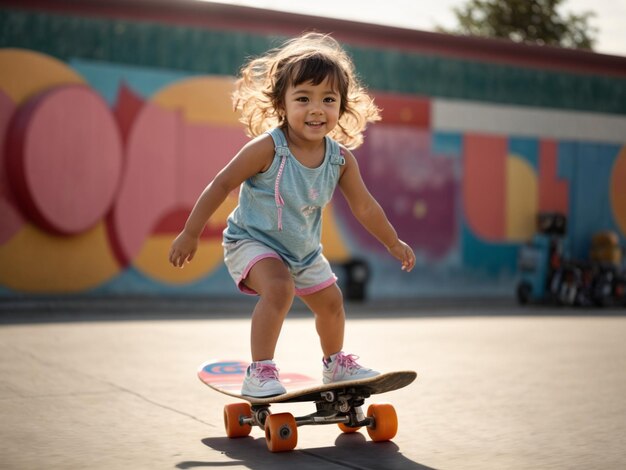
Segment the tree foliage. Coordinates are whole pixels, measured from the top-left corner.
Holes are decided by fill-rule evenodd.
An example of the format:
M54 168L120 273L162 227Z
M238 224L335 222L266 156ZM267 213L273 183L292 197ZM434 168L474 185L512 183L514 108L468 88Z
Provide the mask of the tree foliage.
M460 25L457 29L445 32L465 34L508 39L518 42L586 49L592 49L595 41L596 29L589 24L589 19L596 14L590 12L561 14L558 10L564 0L469 0L464 6L452 9Z

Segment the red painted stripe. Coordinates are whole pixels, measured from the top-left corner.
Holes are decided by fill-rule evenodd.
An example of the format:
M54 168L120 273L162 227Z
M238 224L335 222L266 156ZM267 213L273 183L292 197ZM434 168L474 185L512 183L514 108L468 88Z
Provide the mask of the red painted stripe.
M382 120L383 124L410 125L423 128L430 128L431 118L431 101L427 98L417 98L413 95L392 94L377 92L374 97L376 105L382 110Z
M505 219L506 201L506 177L507 139L502 137L468 134L464 140L464 174L463 199L466 221L475 235L486 240L494 242L503 241L506 235Z
M568 185L567 181L559 180L557 172L558 159L557 150L557 143L553 140L542 140L540 143L540 154L539 171L540 175L539 182L539 207L541 211L554 211L568 214Z

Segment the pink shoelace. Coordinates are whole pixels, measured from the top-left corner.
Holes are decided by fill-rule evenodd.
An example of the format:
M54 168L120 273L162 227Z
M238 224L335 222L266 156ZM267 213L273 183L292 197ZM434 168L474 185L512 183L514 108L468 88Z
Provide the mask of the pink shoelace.
M265 383L269 380L278 380L278 373L279 369L275 365L267 364L256 364L254 371L255 376L261 383Z
M362 369L361 367L356 361L359 357L359 356L352 354L345 355L342 351L335 356L333 363L333 381L339 368L341 367L345 369L350 373L354 370Z

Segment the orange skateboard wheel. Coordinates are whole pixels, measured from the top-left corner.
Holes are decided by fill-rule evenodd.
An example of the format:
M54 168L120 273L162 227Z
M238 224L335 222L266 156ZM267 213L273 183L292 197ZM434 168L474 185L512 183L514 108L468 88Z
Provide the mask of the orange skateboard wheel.
M367 431L371 439L375 442L387 441L392 439L396 435L398 426L397 415L393 406L389 404L374 404L369 406L367 414L368 417L373 418L374 422L372 426L367 426Z
M351 427L346 425L342 423L338 423L338 426L342 432L347 434L356 432L362 428L360 426L356 427Z
M240 419L243 417L248 418L252 416L250 403L234 403L225 405L224 410L224 421L226 433L229 438L244 437L249 435L252 429L251 424L241 424Z
M297 425L294 417L289 413L281 413L279 414L273 414L268 416L265 423L265 430L267 447L272 452L280 452L293 450L297 444Z

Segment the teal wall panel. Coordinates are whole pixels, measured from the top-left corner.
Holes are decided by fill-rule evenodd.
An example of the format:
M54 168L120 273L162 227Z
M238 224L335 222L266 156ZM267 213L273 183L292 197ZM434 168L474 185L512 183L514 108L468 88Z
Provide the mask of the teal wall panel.
M235 31L218 31L145 21L89 17L3 9L0 18L0 47L19 47L40 51L66 61L78 58L177 70L195 73L234 75L247 57L259 55L285 38ZM541 107L583 110L611 113L626 114L626 79L526 68L386 49L367 48L347 45L359 72L368 86L373 89L405 93Z

